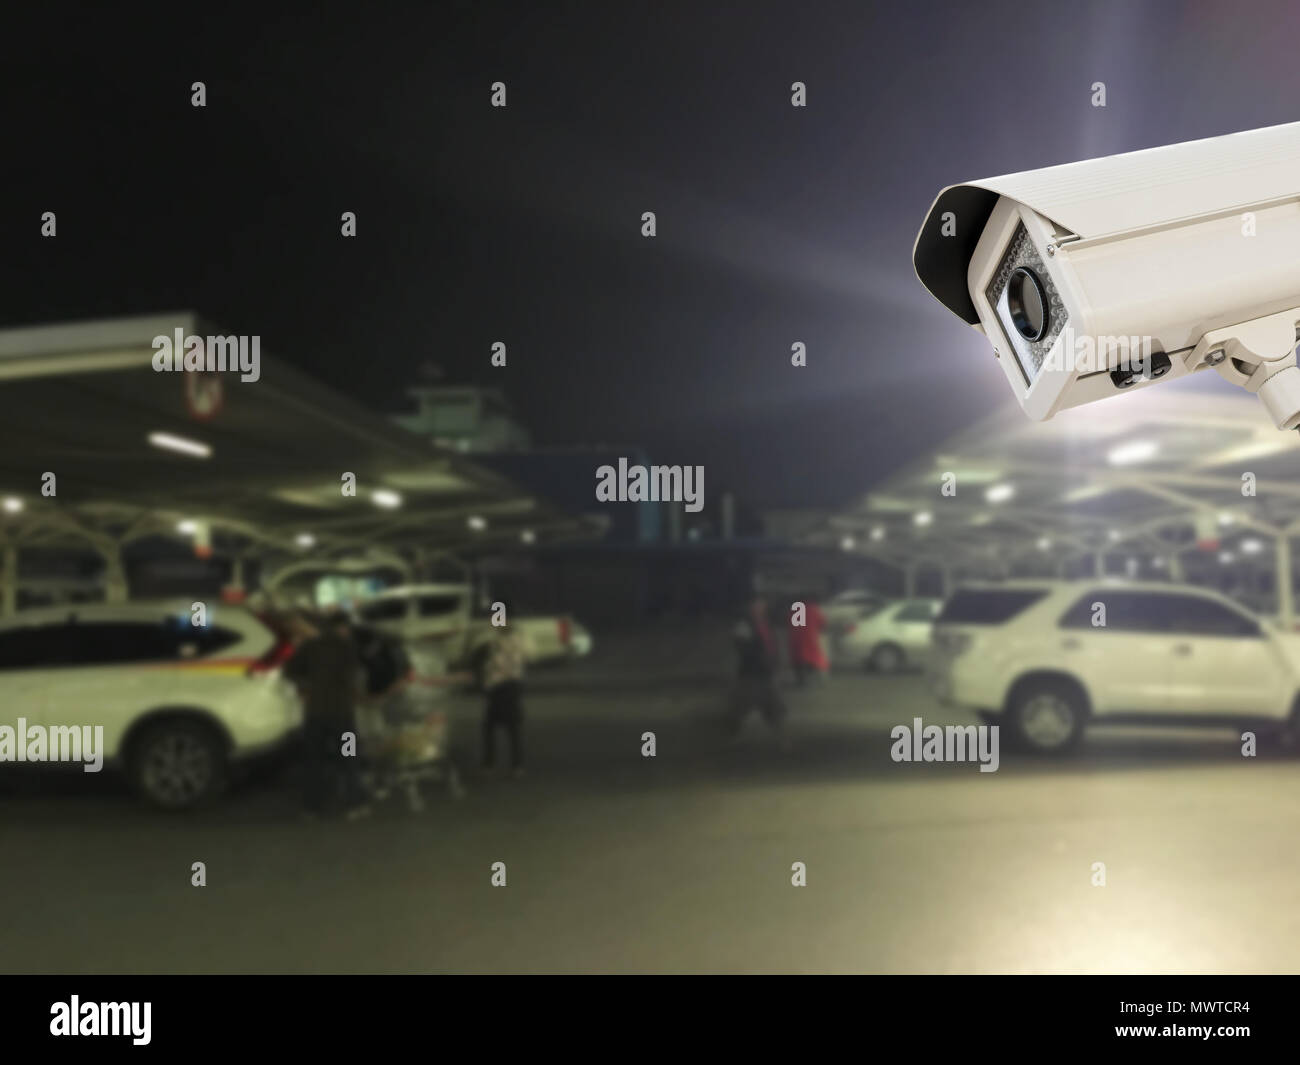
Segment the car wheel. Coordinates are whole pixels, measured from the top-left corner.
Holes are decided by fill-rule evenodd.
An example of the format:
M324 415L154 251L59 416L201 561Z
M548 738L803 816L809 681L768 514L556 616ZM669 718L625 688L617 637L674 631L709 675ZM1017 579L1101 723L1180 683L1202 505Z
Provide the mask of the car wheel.
M885 643L877 646L872 652L869 659L869 667L876 672L885 673L894 673L902 669L905 662L905 657L901 648L896 645Z
M216 795L224 785L226 765L225 747L217 733L210 727L192 720L162 721L147 727L132 744L128 764L131 783L140 795L155 806L171 809L184 809L200 804Z
M1047 680L1025 684L1016 691L1011 701L1009 717L1015 738L1023 748L1044 753L1062 753L1077 746L1083 735L1086 712L1084 701L1078 690L1068 683Z

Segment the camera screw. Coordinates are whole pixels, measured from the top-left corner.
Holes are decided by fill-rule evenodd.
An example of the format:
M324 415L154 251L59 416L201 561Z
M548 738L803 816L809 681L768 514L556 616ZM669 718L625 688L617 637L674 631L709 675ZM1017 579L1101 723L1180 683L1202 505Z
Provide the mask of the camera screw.
M1226 352L1222 348L1207 354L1205 361L1206 366L1217 366L1225 360L1226 356Z

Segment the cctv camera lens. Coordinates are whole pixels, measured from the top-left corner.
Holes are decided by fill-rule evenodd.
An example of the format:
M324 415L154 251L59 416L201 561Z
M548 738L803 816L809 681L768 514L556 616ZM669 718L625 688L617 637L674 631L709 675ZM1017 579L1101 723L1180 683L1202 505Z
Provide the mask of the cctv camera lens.
M1047 300L1041 283L1036 275L1028 268L1020 267L1012 273L1007 289L1007 305L1015 328L1026 340L1037 341L1043 337L1047 328Z

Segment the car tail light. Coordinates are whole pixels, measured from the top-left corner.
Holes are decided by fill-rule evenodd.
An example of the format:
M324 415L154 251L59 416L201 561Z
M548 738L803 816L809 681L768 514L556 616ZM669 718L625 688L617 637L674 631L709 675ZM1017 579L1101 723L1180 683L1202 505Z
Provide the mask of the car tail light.
M295 650L295 645L287 639L279 638L272 648L260 658L251 663L246 670L246 676L253 676L271 672L283 666L293 654Z
M572 629L570 619L566 617L561 617L558 621L558 634L561 645L567 647L571 641Z

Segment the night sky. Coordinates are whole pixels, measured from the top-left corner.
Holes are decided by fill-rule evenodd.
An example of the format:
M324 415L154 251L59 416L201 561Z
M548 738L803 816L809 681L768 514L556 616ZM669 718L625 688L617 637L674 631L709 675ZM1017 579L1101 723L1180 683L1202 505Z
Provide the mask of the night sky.
M910 255L917 228L939 188L959 181L1300 119L1300 7L1285 3L542 4L329 5L330 17L287 17L268 10L130 18L95 7L42 24L4 26L1 325L193 308L230 333L261 333L264 347L378 407L394 408L425 362L440 366L444 381L495 384L510 397L539 444L643 444L656 462L704 463L711 493L731 485L752 503L792 505L840 502L1011 399L985 342L932 300L913 276ZM58 238L40 238L40 213L57 211ZM358 238L339 236L342 211L358 213ZM489 366L490 344L508 343L508 368ZM640 236L641 212L657 212L659 236ZM507 83L508 108L490 107L492 82ZM190 84L207 83L207 108L190 107ZM790 366L792 342L808 344L808 367ZM791 107L790 84L807 83L808 107ZM1106 82L1107 108L1092 107L1092 82Z

